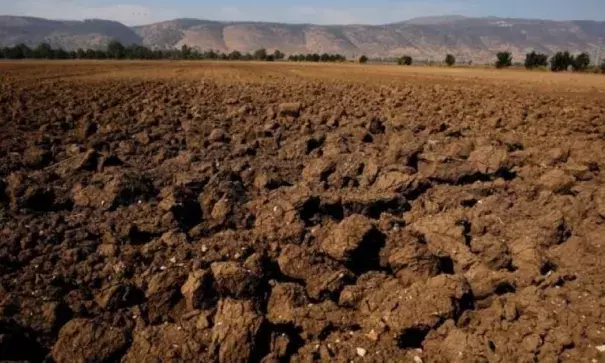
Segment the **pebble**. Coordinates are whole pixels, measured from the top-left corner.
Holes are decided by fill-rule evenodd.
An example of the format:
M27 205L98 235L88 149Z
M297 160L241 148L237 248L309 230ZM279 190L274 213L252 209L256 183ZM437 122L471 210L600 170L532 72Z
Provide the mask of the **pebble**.
M418 356L414 356L414 358L413 359L415 363L423 363L423 360Z
M605 345L599 345L601 346L597 346L596 348L598 351L603 353L604 351L605 353Z
M363 349L365 348L357 347L356 350L356 352L359 357L363 357L367 354L367 350Z

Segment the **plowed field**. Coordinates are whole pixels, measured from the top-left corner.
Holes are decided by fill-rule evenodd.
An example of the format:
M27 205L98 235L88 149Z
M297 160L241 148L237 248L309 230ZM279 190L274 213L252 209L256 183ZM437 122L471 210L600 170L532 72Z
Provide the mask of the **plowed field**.
M158 62L24 62L0 64L0 360L71 362L601 362L605 359L605 173L605 76L389 66Z

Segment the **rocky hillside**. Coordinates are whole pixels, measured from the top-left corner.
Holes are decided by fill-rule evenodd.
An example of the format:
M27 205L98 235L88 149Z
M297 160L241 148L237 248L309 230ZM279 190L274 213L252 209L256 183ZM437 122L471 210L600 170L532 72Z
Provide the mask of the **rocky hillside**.
M287 53L327 52L344 54L350 57L366 54L371 57L391 57L408 54L417 59L441 60L446 53L454 53L460 61L488 62L492 60L495 53L502 50L511 50L518 61L527 51L534 50L549 53L557 50L584 51L594 54L601 38L605 38L605 22L587 21L557 21L495 18L469 18L458 16L420 18L398 23L382 25L360 25L322 26L307 24L292 24L245 22L218 22L194 19L180 19L131 28L115 22L96 20L80 22L51 21L42 19L15 17L0 17L0 44L11 44L20 42L31 43L46 41L69 48L99 45L111 38L116 38L125 43L140 43L157 48L179 47L184 44L203 50L212 49L225 52L236 50L247 52L260 48L277 49Z
M116 39L126 44L140 43L141 39L132 29L118 22L105 20L63 21L58 21L29 17L7 16L0 16L0 45L13 45L23 43L32 46L44 42L50 43L54 47L62 47L68 49L101 47L111 40Z

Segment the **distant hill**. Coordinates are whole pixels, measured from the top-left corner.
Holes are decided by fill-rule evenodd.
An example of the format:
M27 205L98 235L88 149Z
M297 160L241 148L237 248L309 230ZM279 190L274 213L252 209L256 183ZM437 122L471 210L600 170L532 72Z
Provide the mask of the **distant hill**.
M141 38L130 28L118 22L105 20L65 21L58 21L39 18L11 16L0 16L0 45L13 45L23 43L32 46L44 42L50 43L54 47L62 47L70 50L78 48L96 48L105 46L110 40L115 39L127 44L136 43L141 43Z
M370 57L395 57L406 54L418 59L430 59L441 61L446 53L453 53L460 61L491 62L498 51L507 50L513 52L516 61L522 60L525 53L532 50L549 53L559 50L595 53L601 39L605 40L605 22L589 21L555 21L530 19L474 18L454 16L417 18L402 22L382 25L350 25L322 26L318 25L248 22L222 22L194 19L179 19L130 28L116 22L101 20L71 21L55 21L28 17L0 16L0 45L10 45L23 42L32 45L43 41L69 49L80 47L101 47L114 37L126 44L132 43L143 44L153 48L170 49L185 44L203 50L212 49L225 52L236 50L247 52L262 48L270 50L278 49L287 54L315 52L340 53L352 58L364 54Z

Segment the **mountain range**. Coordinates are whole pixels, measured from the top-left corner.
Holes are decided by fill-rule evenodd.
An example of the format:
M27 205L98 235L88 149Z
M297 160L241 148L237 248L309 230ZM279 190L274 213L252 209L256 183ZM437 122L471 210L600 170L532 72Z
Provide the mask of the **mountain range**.
M598 54L605 35L605 21L563 21L498 18L494 17L474 18L459 16L426 17L382 25L324 25L247 22L224 22L195 19L178 19L140 26L130 27L114 21L102 20L66 21L6 15L0 17L0 45L7 46L22 43L32 46L43 42L70 50L78 48L97 48L105 46L110 40L115 39L125 44L142 44L152 48L167 49L185 45L202 50L250 52L265 47L269 52L278 49L286 54L301 53L338 53L350 57L357 57L363 54L372 58L385 58L409 55L419 60L443 60L445 53L453 53L460 61L491 62L498 51L512 51L515 60L522 60L526 52L533 50L549 54L559 50L568 50L572 52L587 52L592 56Z

